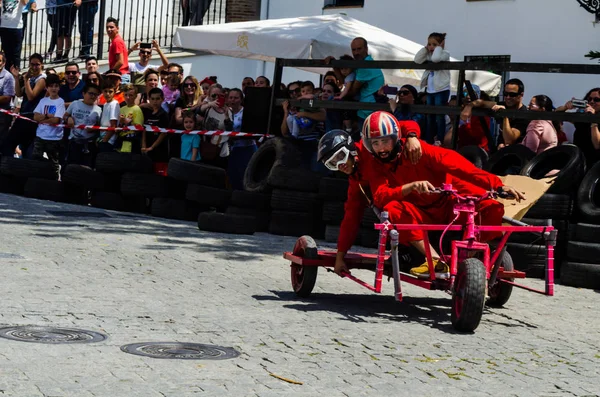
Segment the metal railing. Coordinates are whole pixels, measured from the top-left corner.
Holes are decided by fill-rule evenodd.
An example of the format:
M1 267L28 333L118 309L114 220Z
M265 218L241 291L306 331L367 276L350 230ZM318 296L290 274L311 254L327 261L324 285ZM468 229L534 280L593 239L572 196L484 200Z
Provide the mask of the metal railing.
M87 34L88 29L80 30L84 7L98 5L90 24L93 28L93 34L90 55L102 60L108 58L109 39L105 32L105 22L107 17L113 17L119 20L120 33L129 48L138 41L147 42L157 40L162 49L167 53L180 50L172 45L172 38L177 27L186 24L220 24L226 21L227 0L205 0L191 3L199 3L198 8L190 20L190 14L182 8L182 0L83 0L81 7L77 8L71 5L67 5L44 8L27 14L27 26L24 30L21 68L26 67L28 57L35 52L45 56L45 62L51 64L56 59L58 34L70 31L72 44L68 56L71 61L81 54L82 46L81 33Z

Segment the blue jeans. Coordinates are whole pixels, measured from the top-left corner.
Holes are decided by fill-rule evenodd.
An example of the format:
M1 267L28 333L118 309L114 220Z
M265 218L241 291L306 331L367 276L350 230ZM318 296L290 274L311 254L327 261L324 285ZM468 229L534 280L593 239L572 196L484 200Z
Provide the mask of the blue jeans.
M433 143L436 139L443 143L445 132L445 119L444 115L436 115L428 114L428 128L425 140L429 143ZM448 102L450 93L451 92L447 90L427 95L427 105L442 106L446 106Z
M98 2L84 0L78 10L78 22L81 44L81 56L86 56L90 55L93 43L94 27L94 22L95 16L98 10Z
M243 185L244 176L247 166L252 156L257 150L256 144L249 146L233 146L229 155L228 172L229 181L234 190L244 190L244 183Z

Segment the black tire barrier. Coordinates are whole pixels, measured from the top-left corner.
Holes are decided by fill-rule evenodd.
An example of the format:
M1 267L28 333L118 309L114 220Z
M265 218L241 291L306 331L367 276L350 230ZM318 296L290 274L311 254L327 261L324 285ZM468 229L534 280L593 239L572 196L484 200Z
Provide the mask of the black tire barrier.
M476 145L471 145L465 146L456 151L464 157L479 169L483 169L488 161L488 154L485 150L480 147Z
M249 162L244 175L244 188L246 191L259 192L268 192L271 188L267 182L271 173L273 168L277 165L288 167L297 167L301 162L301 155L291 142L283 138L272 138L261 144L257 151L253 155Z
M565 144L547 150L537 155L525 165L521 171L521 175L527 176L536 179L542 179L551 171L557 169L559 170L555 176L553 185L548 189L547 193L570 194L575 190L583 178L585 170L585 159L583 154L577 146Z
M347 199L347 194L348 190L349 182L347 178L335 178L325 177L321 178L318 191L319 195L323 200L330 201L338 201L345 202Z
M230 202L233 191L191 183L187 186L186 199L197 203L203 205L214 207L220 209L226 209Z
M51 162L47 160L37 160L23 159L3 156L0 161L0 173L4 175L20 178L27 178L31 177L40 179L57 180L58 176Z
M9 194L22 195L24 192L24 186L27 179L20 178L4 175L0 175L0 193L5 193Z
M506 146L495 153L488 159L487 163L484 167L485 170L495 175L504 176L510 174L519 174L524 166L535 156L535 153L524 145L516 144L514 145Z
M532 244L514 243L510 242L506 244L507 251L512 257L515 269L526 272L526 276L529 278L545 278L546 254L546 249L545 245ZM555 255L555 269L558 268L559 261L558 260L557 255ZM556 246L555 248L555 254L557 254Z
M528 210L526 214L527 218L545 219L564 220L570 219L573 212L574 203L571 195L546 193Z
M369 208L365 208L361 222L361 226L372 229L375 223L379 223L380 221L379 219L372 209L368 207Z
M104 152L97 155L95 165L97 171L105 173L123 173L127 172L144 173L153 173L153 162L147 155L143 155L127 153L109 152Z
M600 289L600 265L596 264L582 263L571 261L570 260L563 263L561 271L560 282L563 285L581 288Z
M269 233L276 235L291 236L314 235L315 227L315 223L313 219L313 214L301 212L281 211L272 211L271 214L269 226Z
M201 209L199 205L185 200L168 198L156 198L152 200L151 207L151 215L156 217L179 220L192 221L197 221Z
M577 207L582 220L589 223L595 223L600 224L600 191L598 182L600 179L600 161L590 168L582 180L577 190Z
M238 190L234 190L231 197L231 205L236 207L254 209L258 211L268 211L270 207L271 196L267 194L252 192Z
M256 227L256 232L264 232L268 231L270 219L270 211L264 211L248 208L239 207L233 206L229 206L225 213L235 215L248 216L253 218L253 221Z
M171 158L169 161L167 173L170 177L176 180L185 182L192 183L219 188L226 188L226 173L224 169L217 167L200 163L175 158Z
M83 188L54 180L38 178L28 178L24 188L24 193L25 197L75 204L84 204L87 199L87 191Z
M149 198L168 197L168 192L167 179L163 176L154 174L132 173L124 173L121 180L121 192L123 196L141 196Z
M575 241L585 242L589 243L600 244L600 225L581 223L571 224L569 230L569 239Z
M103 174L86 166L74 164L70 164L65 167L65 170L61 178L63 182L86 188L90 190L103 189L106 183L105 178Z
M254 217L248 216L237 215L215 212L201 212L198 217L198 230L231 234L239 234L250 235L256 233L256 227L253 221Z
M600 264L600 244L587 242L575 241L569 241L567 245L567 258L572 261L577 262L583 263Z
M276 189L272 190L271 203L271 208L276 210L313 213L321 208L321 204L316 193L312 193L288 190Z
M99 191L92 194L91 201L91 205L94 207L100 208L108 210L121 211L125 211L126 208L125 201L120 193Z
M329 224L336 225L340 225L344 217L345 212L344 208L346 203L338 201L326 201L323 203L322 220Z
M337 243L340 231L340 226L332 225L326 225L325 232L325 241L332 243Z
M524 218L520 221L532 226L548 226L548 220L551 220L551 225L558 231L556 240L562 242L567 240L570 234L568 221L564 220L538 219L530 218ZM511 234L511 235L508 241L515 243L532 244L541 245L545 244L544 238L536 233L531 233L519 232Z
M314 172L299 167L291 168L276 164L273 168L268 178L268 184L275 188L309 192L318 192L321 175Z

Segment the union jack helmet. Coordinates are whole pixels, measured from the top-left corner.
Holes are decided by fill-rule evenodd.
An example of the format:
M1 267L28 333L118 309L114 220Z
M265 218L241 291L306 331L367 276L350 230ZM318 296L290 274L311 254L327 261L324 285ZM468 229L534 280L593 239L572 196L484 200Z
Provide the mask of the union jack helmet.
M390 113L383 111L376 111L368 116L365 120L362 131L362 139L364 147L371 153L373 153L371 142L372 139L387 137L392 137L394 146L396 146L400 129L397 119Z

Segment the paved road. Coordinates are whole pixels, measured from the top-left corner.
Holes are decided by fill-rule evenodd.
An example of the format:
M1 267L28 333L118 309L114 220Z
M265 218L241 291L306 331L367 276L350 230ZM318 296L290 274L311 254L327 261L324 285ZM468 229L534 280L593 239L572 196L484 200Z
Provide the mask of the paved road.
M391 283L384 284L384 294L377 295L328 273L320 273L313 298L299 301L290 291L289 270L280 254L291 247L294 239L260 234L245 238L199 232L193 223L161 220L142 216L105 212L109 217L96 218L49 215L48 210L102 212L94 209L0 195L0 268L4 297L0 304L0 324L75 327L106 332L110 339L96 344L46 345L0 339L0 395L21 396L318 396L362 396L373 395L458 396L591 396L600 395L600 296L594 291L558 286L554 299L517 290L505 309L487 311L475 335L456 334L450 325L449 295L405 286L409 296L403 304L394 303ZM217 361L164 360L141 357L120 352L123 344L152 341L176 341L232 346L242 353L237 359ZM303 383L295 385L276 378L272 374Z

